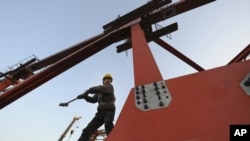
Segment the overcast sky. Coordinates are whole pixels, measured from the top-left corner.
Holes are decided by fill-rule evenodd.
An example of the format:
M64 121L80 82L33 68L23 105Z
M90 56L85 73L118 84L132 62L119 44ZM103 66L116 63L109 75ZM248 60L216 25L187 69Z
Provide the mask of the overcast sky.
M0 110L1 119L0 122L0 141L49 141L58 140L60 136L72 120L75 115L83 117L72 127L75 131L70 140L77 140L80 135L82 130L92 118L95 114L97 105L88 103L83 100L79 100L72 103L67 107L59 107L58 104L72 99L89 87L101 84L103 75L108 72L112 74L114 78L113 84L115 88L117 111L115 121L116 122L123 105L130 91L134 86L132 51L117 54L115 46L119 44L114 44L109 47L89 58L44 84L30 92L21 98ZM146 3L149 0L111 0L103 1L93 0L89 1L85 0L76 0L72 1L66 0L0 0L0 47L2 53L0 57L0 69L10 66L29 56L34 55L40 59L45 58L91 37L103 32L102 26L118 17ZM163 26L178 22L178 31L171 33L171 40L165 36L161 38L204 68L209 69L225 65L235 56L250 43L250 0L217 0L217 1L198 8L159 23ZM164 80L198 72L174 56L154 43L149 44ZM64 139L66 140L70 139L68 135Z

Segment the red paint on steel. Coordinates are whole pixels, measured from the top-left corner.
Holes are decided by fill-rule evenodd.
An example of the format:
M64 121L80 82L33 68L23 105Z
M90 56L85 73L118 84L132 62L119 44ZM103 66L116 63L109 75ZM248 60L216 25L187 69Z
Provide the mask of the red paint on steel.
M144 112L135 107L134 89L131 90L119 117L113 130L105 141L181 141L194 140L211 141L209 140L218 141L229 141L229 128L230 124L250 124L250 97L241 88L239 84L250 71L250 61L246 61L244 62L238 63L209 70L184 76L168 80L166 80L167 85L173 98L170 104L167 108L152 110Z
M184 61L184 62L188 64L192 67L198 71L204 71L204 69L196 63L180 52L173 47L171 46L170 45L159 38L155 39L154 42L155 42L159 45L163 47L163 48L167 50L177 57Z
M230 64L234 63L239 62L247 58L248 55L249 57L250 53L250 44L245 48L236 56L234 56L236 57L232 59L228 64Z
M131 27L131 34L133 58L134 72L135 86L146 84L154 82L163 80L159 70L152 54L150 50L146 40L143 32L139 24L136 24Z
M8 87L14 83L10 80L6 78L5 78L1 80L0 83L0 91L3 91Z
M76 46L81 46L83 47L82 48L70 54L44 70L37 74L31 77L25 81L17 85L13 88L0 95L0 109L6 106L12 102L16 100L37 87L53 78L63 72L77 64L83 60L87 58L101 50L105 48L109 45L113 43L113 40L117 38L117 32L112 32L114 33L109 33L103 36L89 44L85 46L82 46L82 43Z
M171 18L172 17L183 13L199 7L212 2L217 1L215 0L198 0L200 1L194 0L181 0L171 4L170 4L167 6L166 6L163 8L156 10L152 13L150 17L150 21L152 24L156 23L165 19Z

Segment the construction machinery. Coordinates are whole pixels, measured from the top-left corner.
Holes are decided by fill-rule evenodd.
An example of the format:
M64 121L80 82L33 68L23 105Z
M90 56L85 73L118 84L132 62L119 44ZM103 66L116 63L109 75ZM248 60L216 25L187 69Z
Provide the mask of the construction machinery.
M229 140L229 127L233 124L250 124L250 66L249 56L250 52L250 44L229 62L224 66L207 70L161 39L160 37L178 30L178 24L174 23L153 32L152 26L158 22L162 21L215 1L216 0L182 0L172 4L170 0L154 0L110 22L103 26L104 32L99 34L80 43L39 61L26 65L24 70L29 70L33 75L28 75L28 79L15 84L23 76L27 77L26 73L14 79L6 74L4 80L8 81L8 85L14 85L6 91L5 82L1 80L0 108L3 108L37 87L88 58L112 44L119 41L126 40L125 43L117 46L118 53L132 48L133 55L134 77L135 86L131 90L117 121L115 127L105 141L139 141L137 140L149 141L155 140L162 141L169 140L173 141L186 140L217 140L215 141ZM147 43L154 42L180 59L199 72L196 73L167 80L163 80L161 74Z
M58 141L62 141L68 132L75 122L79 120L81 117L74 117L72 121L70 123L66 129L60 137ZM72 131L71 133L73 133Z

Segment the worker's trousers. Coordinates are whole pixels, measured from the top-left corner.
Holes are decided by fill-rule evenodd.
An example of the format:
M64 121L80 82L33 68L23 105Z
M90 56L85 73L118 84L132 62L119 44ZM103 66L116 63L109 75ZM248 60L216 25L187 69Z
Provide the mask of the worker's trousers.
M95 116L87 126L88 127L84 128L80 137L78 140L79 141L89 141L89 139L92 133L94 133L98 128L104 124L105 130L107 134L108 135L111 131L114 126L113 123L115 112L114 110L99 110L96 114Z

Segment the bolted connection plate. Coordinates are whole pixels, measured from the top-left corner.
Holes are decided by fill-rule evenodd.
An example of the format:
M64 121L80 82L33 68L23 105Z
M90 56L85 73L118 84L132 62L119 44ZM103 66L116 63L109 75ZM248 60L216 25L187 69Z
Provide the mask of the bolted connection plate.
M156 82L144 85L138 86L135 87L135 105L140 109L143 111L154 110L154 109L167 108L170 103L172 99L172 98L168 89L165 83L165 81L158 81L160 82Z
M249 97L250 95L250 73L241 81L240 85L241 87Z

